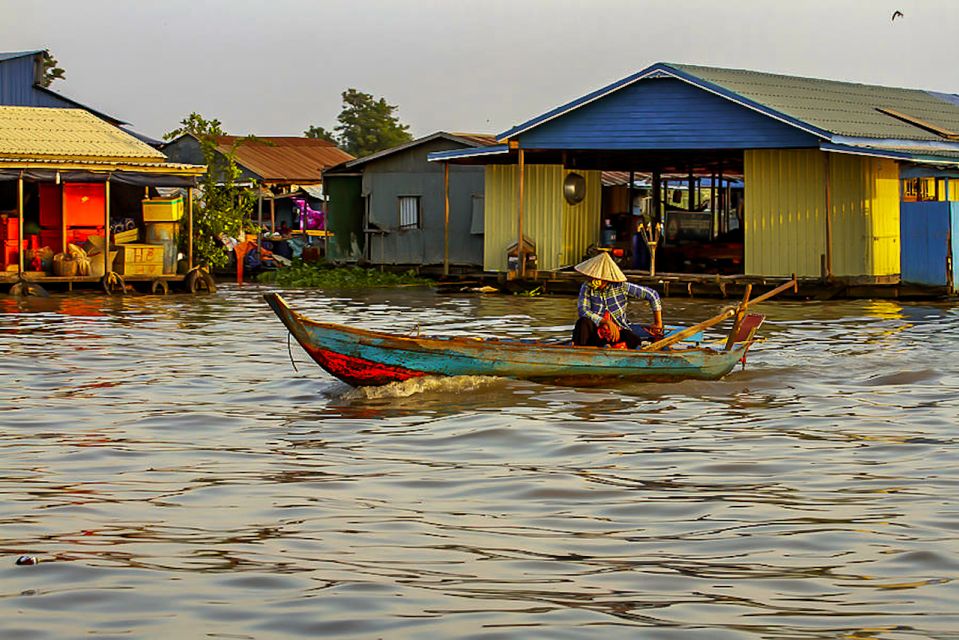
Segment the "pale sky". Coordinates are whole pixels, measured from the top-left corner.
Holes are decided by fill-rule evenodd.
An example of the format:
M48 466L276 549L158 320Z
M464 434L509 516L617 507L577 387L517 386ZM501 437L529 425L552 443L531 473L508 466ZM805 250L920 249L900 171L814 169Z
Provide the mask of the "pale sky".
M158 138L192 111L220 120L232 134L299 135L312 124L333 128L341 106L340 93L351 86L399 106L397 114L417 138L439 130L496 133L659 61L700 64L959 93L959 0L269 0L0 0L0 52L49 48L67 73L50 88L130 123L133 128ZM894 10L902 10L904 17L891 21Z

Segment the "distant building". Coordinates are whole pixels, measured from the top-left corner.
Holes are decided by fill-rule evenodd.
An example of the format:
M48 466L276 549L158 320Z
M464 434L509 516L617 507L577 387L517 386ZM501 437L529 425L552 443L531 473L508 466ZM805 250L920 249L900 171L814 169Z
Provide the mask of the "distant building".
M232 151L241 170L240 181L255 182L265 188L262 214L264 225L276 230L285 222L290 228L295 226L292 197L305 197L315 209L324 207L323 188L323 170L354 158L328 140L290 136L258 136L253 140L243 140L243 136L221 136L217 141L217 149L223 157ZM184 162L190 164L201 164L205 162L199 140L188 132L161 146L162 151L170 162ZM211 169L216 176L216 167Z
M301 137L260 136L248 141L239 136L221 136L217 141L219 155L223 157L232 151L241 172L240 181L254 182L266 188L264 220L267 225L277 228L284 222L290 227L294 226L291 197L299 195L308 199L315 208L323 207L322 188L324 170L335 165L352 160L353 156L340 149L330 142L322 139ZM205 160L199 141L192 134L183 134L161 147L170 162L204 164ZM215 176L217 169L213 166L212 170Z
M479 148L496 142L490 135L438 132L401 145L341 164L323 173L329 200L328 222L334 237L330 247L330 258L345 260L366 260L376 265L419 266L441 266L446 259L451 267L471 268L483 265L484 203L484 172L482 168L452 166L449 176L449 221L446 217L443 167L427 162L428 153Z
M959 272L959 214L959 95L703 66L657 63L617 82L548 111L497 136L497 145L429 155L432 162L485 165L485 270L506 271L508 245L517 241L519 224L537 247L540 271L561 269L576 262L583 247L600 238L599 171L628 171L650 175L648 216L664 225L666 237L656 259L675 259L676 271L695 269L697 256L737 257L735 273L749 277L800 277L854 286L911 283L955 289ZM584 186L576 198L569 198L571 180ZM522 206L517 195L524 184ZM685 193L673 187L685 183Z

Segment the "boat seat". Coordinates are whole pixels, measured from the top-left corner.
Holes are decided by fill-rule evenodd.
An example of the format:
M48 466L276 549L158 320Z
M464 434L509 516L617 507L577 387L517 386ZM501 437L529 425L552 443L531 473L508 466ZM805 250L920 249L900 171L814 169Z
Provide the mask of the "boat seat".
M734 338L734 343L745 342L752 340L757 331L764 322L765 316L761 314L746 314L743 318L739 326L738 332Z

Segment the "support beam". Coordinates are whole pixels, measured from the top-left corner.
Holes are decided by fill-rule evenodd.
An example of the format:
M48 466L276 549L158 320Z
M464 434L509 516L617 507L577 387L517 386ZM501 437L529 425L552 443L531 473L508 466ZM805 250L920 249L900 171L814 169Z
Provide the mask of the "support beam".
M660 171L658 169L653 171L652 176L652 182L651 191L652 199L651 204L650 221L654 224L660 221L660 216L662 200L662 184Z
M22 277L24 269L24 257L23 253L24 231L24 189L23 172L21 171L18 178L17 193L18 229L18 277Z
M825 273L825 278L832 278L832 214L831 173L830 153L824 151L825 167Z
M443 275L448 277L449 273L449 218L450 210L449 187L449 162L444 162L444 252Z
M193 251L193 240L194 236L193 223L193 187L187 187L187 223L188 227L187 250L188 272L194 268Z
M111 199L111 185L110 176L108 175L105 185L104 212L104 236L103 261L104 268L103 271L104 277L108 276L112 270L109 259L110 251L110 221ZM104 282L108 282L106 279Z
M518 149L518 168L519 172L518 183L518 241L517 248L518 274L520 279L525 278L525 261L523 235L524 213L524 191L525 169L525 153L523 149Z

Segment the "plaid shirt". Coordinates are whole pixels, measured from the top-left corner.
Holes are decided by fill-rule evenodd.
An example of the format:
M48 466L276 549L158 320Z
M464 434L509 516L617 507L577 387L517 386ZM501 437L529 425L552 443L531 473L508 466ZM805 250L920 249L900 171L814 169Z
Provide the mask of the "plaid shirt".
M653 289L626 282L618 283L611 282L604 289L595 289L585 282L581 288L578 300L578 309L580 317L587 317L598 325L602 319L604 312L608 311L618 326L629 329L629 324L625 313L629 297L648 301L650 307L653 312L662 310L660 298L657 292Z

